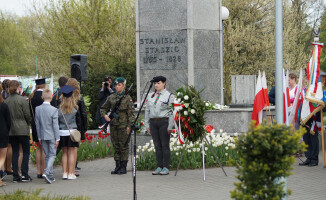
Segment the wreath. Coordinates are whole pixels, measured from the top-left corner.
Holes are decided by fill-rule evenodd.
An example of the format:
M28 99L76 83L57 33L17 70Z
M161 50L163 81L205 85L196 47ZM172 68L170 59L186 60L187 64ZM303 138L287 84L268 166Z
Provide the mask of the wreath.
M206 108L205 103L201 98L200 93L204 90L198 91L192 86L187 86L184 88L180 88L176 90L175 97L176 97L173 105L174 113L174 117L175 127L178 133L180 143L184 144L184 138L190 141L195 142L202 139L205 131L204 127L205 125L205 120L204 116Z

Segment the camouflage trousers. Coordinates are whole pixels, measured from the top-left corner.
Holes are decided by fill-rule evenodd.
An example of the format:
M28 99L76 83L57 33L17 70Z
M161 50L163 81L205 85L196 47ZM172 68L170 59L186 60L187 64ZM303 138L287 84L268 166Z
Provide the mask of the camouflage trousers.
M123 128L116 126L112 126L111 124L110 130L111 140L114 150L114 160L119 161L117 160L124 161L128 161L129 153L129 146L130 138L129 138L127 146L124 146L128 138L128 134L126 132L127 127L123 127Z

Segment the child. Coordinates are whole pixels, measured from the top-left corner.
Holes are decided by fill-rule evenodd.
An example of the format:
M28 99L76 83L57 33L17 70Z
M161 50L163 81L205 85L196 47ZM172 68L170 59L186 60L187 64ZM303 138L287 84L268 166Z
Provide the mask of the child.
M44 89L42 94L42 98L44 101L42 105L36 107L35 112L35 120L38 139L43 146L44 151L46 156L45 159L46 164L46 168L43 175L42 175L49 184L53 183L55 180L53 176L53 166L56 156L56 149L59 143L60 137L59 133L58 116L58 110L54 107L50 105L52 98L52 92L48 89Z

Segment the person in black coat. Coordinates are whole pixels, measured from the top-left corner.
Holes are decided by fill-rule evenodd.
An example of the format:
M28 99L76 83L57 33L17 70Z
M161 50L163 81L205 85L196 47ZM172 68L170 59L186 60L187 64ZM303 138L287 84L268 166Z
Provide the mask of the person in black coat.
M6 159L7 151L9 140L9 133L11 125L11 118L9 109L7 105L6 103L5 105L2 95L0 97L0 170L3 167ZM0 186L0 187L6 185L6 183L2 182L2 178L6 175L6 172L1 171ZM0 95L2 92L2 87L0 84Z
M32 136L33 140L37 145L36 156L37 174L37 178L43 178L41 174L44 174L45 164L45 156L44 152L43 147L39 141L38 139L35 122L35 108L38 106L42 105L44 101L43 102L42 95L43 91L46 87L46 85L45 78L41 78L39 79L35 79L36 86L34 90L30 96L29 105L30 103L30 108L32 119L31 123L32 129Z
M112 77L108 76L107 75L104 79L104 82L102 82L102 86L100 90L98 95L99 103L97 110L96 117L96 121L100 124L102 125L106 123L106 121L102 116L101 118L100 109L110 95L116 92L114 87L112 83L113 82Z
M271 103L274 105L275 105L275 86L273 86L268 95L269 101Z

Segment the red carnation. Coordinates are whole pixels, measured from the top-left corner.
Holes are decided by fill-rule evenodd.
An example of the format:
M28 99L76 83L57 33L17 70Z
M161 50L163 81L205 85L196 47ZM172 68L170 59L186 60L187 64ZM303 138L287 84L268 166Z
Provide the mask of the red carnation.
M104 137L106 136L102 136L102 139L106 138Z
M107 146L109 147L109 143Z
M84 141L86 140L81 140L82 143L86 142Z

